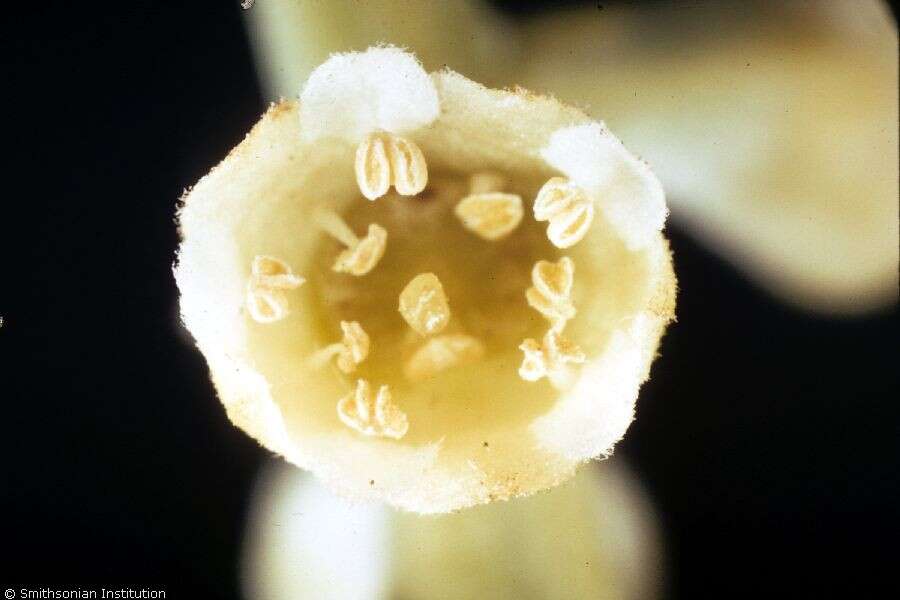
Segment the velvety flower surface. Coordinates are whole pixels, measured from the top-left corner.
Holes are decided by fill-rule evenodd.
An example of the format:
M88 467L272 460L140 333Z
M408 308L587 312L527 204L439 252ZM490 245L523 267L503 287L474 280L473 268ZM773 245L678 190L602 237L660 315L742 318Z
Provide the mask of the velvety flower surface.
M217 390L231 420L271 450L313 473L344 497L380 499L414 512L441 512L534 492L566 481L583 461L607 455L632 421L639 386L646 379L665 325L673 318L675 284L668 247L661 233L667 213L661 186L645 164L633 157L606 128L575 109L527 92L490 90L449 70L427 74L412 55L392 47L375 47L364 53L337 54L312 73L297 101L274 104L237 148L185 195L179 218L183 240L176 269L183 320L207 360ZM259 281L259 261L277 266L280 279ZM268 306L263 319L249 307Z

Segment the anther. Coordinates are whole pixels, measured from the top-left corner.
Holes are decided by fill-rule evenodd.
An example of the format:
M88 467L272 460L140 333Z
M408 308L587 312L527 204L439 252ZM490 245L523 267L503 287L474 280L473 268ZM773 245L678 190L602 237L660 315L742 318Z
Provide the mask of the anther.
M355 321L341 321L340 326L343 332L342 342L331 344L315 352L310 360L316 368L328 363L332 357L337 357L336 364L343 373L351 373L368 355L370 348L370 339L359 323Z
M369 224L367 235L361 240L336 212L321 209L316 215L316 221L321 229L346 246L348 248L339 254L331 269L337 272L343 272L358 276L366 274L375 267L385 252L387 236L387 231L378 224Z
M533 207L535 219L539 221L549 221L547 232L548 237L553 244L560 248L569 248L582 239L588 230L594 215L593 202L581 188L570 183L565 177L553 177L544 184L538 193Z
M545 336L540 344L532 338L525 339L519 347L524 352L524 358L519 370L519 374L524 380L533 382L545 377L555 380L560 380L564 374L567 364L574 363L583 363L586 358L580 348L565 338L557 331L550 329Z
M432 335L440 332L447 326L450 316L448 301L438 277L432 273L422 273L413 278L402 291L399 298L399 311L410 326L418 333L422 335Z
M576 311L570 299L572 289L574 270L574 262L568 257L562 257L557 263L542 260L537 262L534 266L531 274L533 286L526 290L526 298L529 305L551 321L552 328L558 331L563 329L567 321L574 317Z
M492 241L507 237L519 224L523 216L523 210L521 196L500 192L482 192L476 194L472 194L462 199L456 206L454 212L466 228L484 239Z
M251 275L246 287L246 305L251 318L260 323L270 323L278 321L286 317L288 313L288 300L285 291L297 288L305 282L305 278L293 274L289 265L283 261L272 256L256 255L251 264Z
M387 437L394 439L400 439L405 435L408 429L408 417L392 401L390 390L387 385L382 385L374 397L369 382L363 379L358 379L355 390L340 400L337 405L337 413L339 418L345 425L366 436Z
M362 194L370 200L374 200L386 194L392 184L400 195L410 196L415 195L424 190L428 180L427 166L424 156L419 148L413 141L382 131L370 133L357 147L355 161L355 171L358 185Z
M412 381L420 380L433 376L442 371L455 367L476 362L484 356L484 346L478 339L464 334L448 334L434 337L421 346L407 362L404 367L404 374L406 378Z

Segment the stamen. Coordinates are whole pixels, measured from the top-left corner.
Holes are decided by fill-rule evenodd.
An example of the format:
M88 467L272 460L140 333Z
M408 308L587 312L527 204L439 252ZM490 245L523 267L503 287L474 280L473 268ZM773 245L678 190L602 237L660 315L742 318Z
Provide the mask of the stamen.
M321 210L316 215L316 221L321 229L345 245L347 249L339 254L332 268L335 272L343 272L358 276L364 275L373 269L382 257L386 249L387 231L378 224L369 224L367 236L360 240L352 230L337 213L329 210Z
M391 175L391 181L399 195L412 196L422 192L427 185L428 177L427 166L424 156L418 146L410 140L397 136L391 136L389 140L389 152Z
M484 356L484 346L478 339L464 334L449 334L435 337L423 344L407 362L404 367L404 373L407 379L414 381L431 377L444 370L478 361Z
M563 337L560 332L552 329L547 332L540 344L532 338L527 338L519 347L524 353L524 358L519 370L519 374L524 380L533 382L547 376L552 381L558 381L564 378L567 363L582 363L587 359L579 347Z
M535 220L550 222L547 232L549 240L559 248L570 248L584 237L593 219L594 209L593 202L582 189L572 184L565 177L553 177L545 183L539 191L533 207Z
M258 255L253 258L251 266L251 276L247 283L246 296L246 305L251 318L260 323L270 323L278 321L286 317L288 313L288 300L284 290L294 289L305 283L305 278L293 274L289 265L283 261L272 256Z
M518 195L499 192L483 192L470 195L461 200L455 207L455 214L462 222L464 226L484 239L493 241L506 237L519 225L523 216L522 198Z
M358 185L362 194L370 200L374 200L386 194L390 186L391 181L390 170L390 164L384 139L380 136L373 134L362 141L356 149L355 170Z
M448 301L438 277L432 273L422 273L413 278L402 291L399 298L399 311L404 318L415 331L423 336L439 333L447 326L450 316Z
M386 193L392 184L398 193L405 196L416 195L424 189L428 180L427 166L424 156L418 146L413 141L387 132L381 131L369 134L357 147L355 162L355 170L358 185L362 194L370 200L375 200Z
M343 338L341 342L328 345L314 353L310 360L314 367L319 367L328 363L332 357L337 356L337 366L343 373L351 373L368 355L370 348L370 339L359 323L355 321L341 321L340 325L343 332Z
M532 277L533 287L526 289L526 298L529 305L551 321L552 328L558 331L562 330L568 320L574 317L576 311L570 299L574 272L574 262L568 257L563 257L556 263L542 260L537 262L532 269Z
M338 402L337 407L337 413L340 420L349 427L366 436L385 437L400 439L405 435L408 429L408 417L391 400L391 394L388 385L381 385L374 400L369 382L363 379L358 379L356 389Z

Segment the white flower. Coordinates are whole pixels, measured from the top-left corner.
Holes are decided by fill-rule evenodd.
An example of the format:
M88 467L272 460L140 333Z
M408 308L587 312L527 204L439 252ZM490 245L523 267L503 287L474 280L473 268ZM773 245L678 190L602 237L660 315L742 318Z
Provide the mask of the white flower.
M448 70L427 74L410 54L381 46L360 54L338 54L312 73L299 101L275 104L238 147L187 194L179 217L183 239L176 270L183 319L207 360L217 390L231 420L271 450L313 473L344 497L380 499L412 512L441 512L526 494L560 484L588 459L606 456L631 423L639 387L646 378L662 332L673 315L675 283L667 244L661 233L666 211L658 181L605 128L575 109L524 91L493 91ZM396 183L395 162L387 162L393 188L371 203L369 193L381 179L361 177L356 158L374 134L399 137L427 163L427 188L414 195ZM303 287L283 292L292 309L278 322L263 326L246 317L242 305L253 256L276 256L308 281ZM540 189L554 177L565 177L581 188L594 216L562 254L541 223L530 217ZM502 220L503 235L480 235L457 217L459 201L487 186L522 199L522 216ZM546 379L520 373L523 343L542 355ZM357 322L347 342L334 343L335 330ZM563 277L548 266L558 261L567 275ZM369 226L371 242L356 237Z

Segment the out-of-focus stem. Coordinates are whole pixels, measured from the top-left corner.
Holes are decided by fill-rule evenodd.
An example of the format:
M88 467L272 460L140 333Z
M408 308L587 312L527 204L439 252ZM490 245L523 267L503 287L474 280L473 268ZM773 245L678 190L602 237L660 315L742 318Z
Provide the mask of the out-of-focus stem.
M242 579L247 597L269 600L308 598L336 600L355 598L491 598L497 600L528 598L588 598L600 600L650 600L659 596L662 574L660 539L653 510L640 485L620 460L584 468L570 483L543 494L438 517L423 517L396 512L380 505L354 504L335 497L302 471L274 462L265 469L255 490L243 552Z

